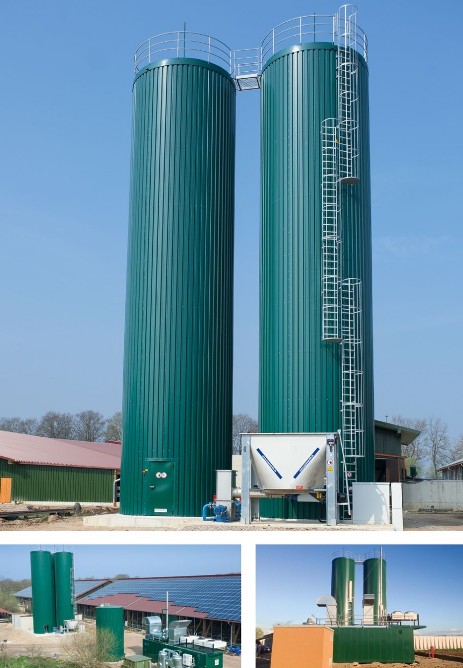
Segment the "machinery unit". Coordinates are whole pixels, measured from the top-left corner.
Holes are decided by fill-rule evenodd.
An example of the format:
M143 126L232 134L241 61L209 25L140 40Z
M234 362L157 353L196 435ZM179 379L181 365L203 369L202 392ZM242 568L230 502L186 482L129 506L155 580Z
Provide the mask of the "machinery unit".
M215 470L227 468L231 460L232 404L232 347L235 109L235 84L230 72L231 50L218 39L189 32L174 32L151 38L136 52L133 91L133 119L124 369L122 476L120 486L120 513L128 515L197 516L205 500L213 498Z
M326 510L326 523L334 527L339 520L341 508L350 504L348 495L339 493L338 460L338 453L342 446L340 434L300 434L268 434L260 433L242 435L242 478L241 521L249 524L252 520L260 518L260 501L266 499L282 498L289 497L305 503L324 503ZM343 475L348 475L345 467Z
M179 668L187 666L198 668L223 668L223 651L226 647L226 643L209 639L201 639L197 636L189 636L187 630L191 620L177 620L169 623L165 638L156 637L159 633L159 629L155 625L155 635L147 633L143 641L143 655L150 657L152 661L157 661L159 666L163 668ZM143 627L148 628L148 624Z
M103 605L95 608L97 642L104 655L104 660L109 661L120 661L124 656L124 608L119 606Z

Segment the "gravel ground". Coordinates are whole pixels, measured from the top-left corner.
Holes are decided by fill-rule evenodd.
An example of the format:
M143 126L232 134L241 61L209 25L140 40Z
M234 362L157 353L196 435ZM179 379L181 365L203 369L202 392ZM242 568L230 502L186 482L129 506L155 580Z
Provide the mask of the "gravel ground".
M200 522L196 525L183 524L180 519L176 527L159 527L155 528L133 527L110 527L88 526L83 524L83 517L91 515L110 514L117 512L109 505L95 505L83 504L82 514L65 517L54 515L27 519L7 520L0 519L0 531L42 531L46 530L59 531L176 531L268 531L348 531L352 531L352 527L341 527L329 528L317 521L300 523L288 522L263 522L244 525L238 523L224 524L212 522ZM404 531L411 531L459 531L463 530L463 513L434 513L404 512ZM31 508L31 504L0 504L0 508L2 512L10 510L23 510ZM377 527L362 527L362 530L377 531ZM74 504L69 504L70 511ZM46 506L36 506L41 509Z

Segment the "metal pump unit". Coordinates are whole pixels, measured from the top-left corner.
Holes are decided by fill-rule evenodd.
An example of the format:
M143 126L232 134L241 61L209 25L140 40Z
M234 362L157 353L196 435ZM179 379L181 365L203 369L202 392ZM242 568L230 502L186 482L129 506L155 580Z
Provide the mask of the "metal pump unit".
M241 489L236 487L236 471L230 470L216 470L216 491L215 500L204 505L202 511L202 517L204 521L226 522L237 521L241 518Z
M341 507L345 505L350 516L350 495L338 493L340 477L338 452L343 449L341 437L339 433L247 434L242 436L242 488L241 521L247 524L260 516L259 505L261 498L289 497L304 502L322 502L326 504L326 523L331 526L337 525ZM347 479L344 457L342 457L342 477Z

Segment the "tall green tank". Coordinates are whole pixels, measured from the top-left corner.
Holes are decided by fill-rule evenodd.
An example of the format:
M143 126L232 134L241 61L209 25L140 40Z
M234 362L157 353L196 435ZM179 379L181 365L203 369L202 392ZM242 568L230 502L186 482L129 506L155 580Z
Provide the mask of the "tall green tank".
M261 114L261 180L260 341L259 424L261 432L335 432L342 427L341 398L342 349L338 342L322 340L322 210L321 125L323 120L337 117L336 45L330 42L309 40L270 54L263 66ZM362 55L358 54L359 183L341 186L341 204L344 217L342 251L343 276L361 279L363 295L363 328L365 457L357 462L357 481L374 481L374 454L371 227L368 99L368 67ZM315 504L295 504L302 515ZM288 512L281 501L276 513Z
M55 584L56 606L56 622L58 626L63 626L65 620L69 620L74 619L75 613L74 573L73 556L72 552L63 552L54 553Z
M230 73L215 63L191 57L170 57L147 64L136 74L133 87L133 119L125 343L123 418L123 446L120 497L121 514L198 516L215 491L215 471L231 466L233 257L235 118L235 85Z
M374 595L373 621L374 625L383 620L387 613L387 598L386 561L382 558L369 558L364 561L363 568L363 595Z
M31 562L32 598L33 622L34 633L38 634L51 633L56 625L55 602L55 593L54 562L53 555L47 551L33 551L30 554Z
M101 661L120 661L124 656L124 611L123 607L115 606L100 606L95 609L96 619L96 635Z
M337 605L337 624L341 626L353 625L355 621L354 601L355 589L355 559L343 556L334 558L332 564L331 595L335 598Z

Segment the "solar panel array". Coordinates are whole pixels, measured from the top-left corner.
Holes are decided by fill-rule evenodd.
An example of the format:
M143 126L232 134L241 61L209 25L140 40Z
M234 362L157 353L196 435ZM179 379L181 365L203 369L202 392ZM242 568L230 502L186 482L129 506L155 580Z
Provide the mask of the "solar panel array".
M75 594L78 597L91 588L100 586L106 582L107 582L107 578L103 580L74 580ZM17 597L24 598L28 598L32 599L32 587L30 586L14 594Z
M195 577L191 577L124 580L117 580L88 595L87 600L119 594L131 594L155 601L164 601L168 592L170 605L190 607L196 608L200 612L207 613L208 617L212 619L232 621L240 621L241 615L241 576L233 576Z
M102 580L74 580L74 586L75 596L77 597L81 595L86 592L86 591L95 587L99 587L105 583L108 580L106 579Z

